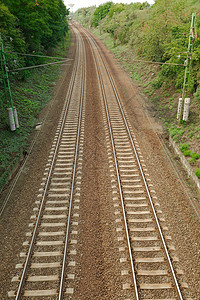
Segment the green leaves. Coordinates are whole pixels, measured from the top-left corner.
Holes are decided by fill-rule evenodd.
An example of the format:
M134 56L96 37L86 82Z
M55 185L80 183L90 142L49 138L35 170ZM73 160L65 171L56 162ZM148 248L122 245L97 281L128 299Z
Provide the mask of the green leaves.
M68 25L66 17L69 13L64 4L62 0L56 0L52 1L44 0L38 0L36 5L35 1L31 0L19 0L15 1L11 0L3 0L3 1L12 14L14 19L17 20L18 25L25 39L26 43L27 52L39 51L44 49L45 50L55 47L58 42L63 38L68 29Z
M180 144L179 147L182 153L183 152L189 150L189 144L187 143L182 143L184 144Z
M200 168L198 168L195 170L195 174L200 180Z
M117 4L115 4L111 6L108 14L109 17L112 18L114 14L118 13L118 14L122 12L126 7L125 4L121 3Z
M51 1L47 0L38 0L37 3L33 0L1 0L0 5L0 31L4 44L4 50L7 52L28 53L32 53L40 55L46 54L46 53L51 51L59 42L63 40L68 30L68 22L66 17L69 13L62 0L55 0ZM46 61L42 58L27 56L23 56L11 53L6 53L7 66L9 70L18 69L23 67L46 63ZM16 76L19 79L25 79L32 74L28 71L21 71L18 73L10 73L9 76L11 80L15 80ZM1 87L1 81L0 83L0 89Z
M101 5L97 8L96 9L94 12L91 25L95 27L97 27L98 26L100 21L106 17L106 14L107 16L109 12L111 7L113 4L112 2L108 2L106 3Z
M0 4L0 31L2 35L2 38L4 42L4 46L9 48L10 50L14 50L17 52L23 52L25 48L25 42L21 32L19 28L16 27L17 19L9 10L8 7L1 3Z

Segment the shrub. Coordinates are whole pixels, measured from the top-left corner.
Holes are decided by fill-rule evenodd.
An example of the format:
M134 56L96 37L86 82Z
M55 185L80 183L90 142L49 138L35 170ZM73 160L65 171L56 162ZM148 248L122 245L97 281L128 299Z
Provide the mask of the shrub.
M177 128L173 128L173 127L169 129L170 136L172 137L172 138L176 136L179 131L179 129Z
M191 156L191 151L190 150L187 150L183 151L184 156Z
M98 6L94 12L91 24L93 27L97 27L99 24L99 22L107 16L113 3L111 2L112 1L108 2L99 6L99 8Z
M180 144L179 147L181 151L182 152L186 152L184 151L189 150L189 144L183 143L184 144Z
M195 175L199 178L200 178L200 168L197 168L195 171Z
M200 102L200 86L198 86L196 92L194 94L195 98Z
M196 159L195 158L191 158L189 161L189 163L194 165L196 163Z
M197 160L198 159L200 158L200 154L198 153L197 153L194 152L190 154L191 157Z

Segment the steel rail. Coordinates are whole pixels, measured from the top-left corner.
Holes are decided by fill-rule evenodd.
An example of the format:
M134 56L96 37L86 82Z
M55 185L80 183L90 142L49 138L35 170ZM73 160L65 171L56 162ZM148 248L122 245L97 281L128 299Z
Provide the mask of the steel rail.
M86 36L91 46L91 47L95 61L97 67L99 79L101 86L104 102L106 110L107 119L109 128L110 136L112 145L113 153L115 164L119 189L120 196L122 207L123 212L125 229L127 240L128 248L130 259L134 284L135 292L136 299L139 300L139 294L137 285L136 280L136 273L133 260L133 254L131 249L131 245L127 222L125 210L125 206L123 200L123 194L121 182L120 177L118 164L113 135L111 121L110 122L109 110L108 108L106 95L105 91L102 77L98 62L97 63L97 58L95 57L91 42L87 35Z
M85 86L85 62L83 59L82 70L82 82L81 89L80 104L79 115L78 126L76 144L75 154L74 163L73 173L71 189L70 197L69 210L67 223L67 227L65 241L64 253L63 260L61 276L60 284L59 295L58 299L61 300L63 296L63 290L65 274L66 259L67 253L68 240L69 234L70 224L72 205L73 197L75 181L76 169L77 167L78 153L80 138L81 124L83 107L83 103ZM84 45L83 48L84 56L85 58L85 50ZM81 37L81 42L83 46L83 44L82 38Z
M169 253L167 247L165 240L156 212L152 199L150 192L140 161L135 145L124 113L114 82L106 64L104 59L101 54L98 46L95 41L96 46L101 57L108 74L111 83L121 112L130 140L136 157L137 161L143 180L149 199L153 213L156 223L162 242L164 248L173 278L176 288L178 295L181 300L183 300L183 299L178 282Z
M183 300L183 299L178 282L176 276L171 260L167 247L158 218L156 212L152 199L146 179L139 158L133 139L126 119L121 103L119 98L118 93L111 75L109 71L106 63L100 51L99 47L96 42L90 34L90 38L94 41L93 42L96 47L104 65L111 83L114 93L116 98L123 118L128 134L130 140L135 154L136 158L140 171L148 196L151 206L156 223L161 239L170 268L176 288L179 298L179 299ZM123 203L122 207L124 212L124 201L122 197L121 199ZM121 193L120 191L120 195L121 197ZM118 170L117 173L118 175ZM121 191L121 186L120 189Z
M78 51L80 51L79 47L79 43L78 45L75 63L72 76L70 82L69 91L67 95L66 102L65 113L64 111L63 119L60 130L54 154L49 172L42 199L41 203L36 222L32 236L29 248L24 266L17 292L15 299L15 300L19 300L20 299L24 283L25 283L26 275L29 263L30 263L31 256L33 251L33 247L35 242L38 227L41 220L42 213L45 201L45 198L49 184L57 153L64 126L66 118L68 111L70 101L74 85L75 77L77 72L78 62Z

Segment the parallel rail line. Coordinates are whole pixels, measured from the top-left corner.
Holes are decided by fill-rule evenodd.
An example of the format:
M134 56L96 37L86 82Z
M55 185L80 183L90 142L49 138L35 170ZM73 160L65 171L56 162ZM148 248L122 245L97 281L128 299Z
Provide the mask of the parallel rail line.
M120 247L124 252L120 261L127 264L127 270L123 271L129 283L124 286L131 291L131 298L138 299L166 299L170 300L183 299L183 288L177 278L176 257L172 258L171 252L175 249L165 241L171 238L162 232L168 230L161 225L162 219L159 215L161 213L157 208L146 171L142 155L125 111L122 106L119 94L113 78L99 47L91 35L87 31L74 27L78 43L77 53L72 76L66 100L66 104L61 117L50 154L44 181L40 190L37 214L31 218L36 222L31 225L33 228L30 241L25 242L25 246L29 249L20 255L25 258L25 263L19 264L18 268L22 269L22 275L13 278L13 282L19 284L16 290L9 292L9 296L18 299L31 297L37 299L39 297L62 300L66 295L71 298L73 293L71 288L66 289L66 272L68 257L69 245L78 242L71 239L69 244L71 223L78 214L73 213L74 206L73 201L79 175L77 168L80 152L80 143L83 126L85 83L85 50L82 35L86 37L90 45L96 68L102 95L102 110L105 129L108 137L107 145L112 157L109 161L112 171L112 178L113 198L116 208L116 227L120 243L122 243L125 236L125 247ZM76 80L80 82L80 93L74 90L74 85ZM78 67L82 69L81 73L77 74ZM125 228L125 234L120 229ZM73 222L76 226L79 222Z
M9 297L15 297L16 300L26 297L55 297L61 300L64 294L66 268L70 229L70 225L72 221L72 207L76 182L78 160L81 129L83 114L83 108L85 85L85 52L82 39L77 30L76 35L78 43L76 58L65 104L50 155L45 182L40 194L41 200L37 215L32 216L36 218L32 234L31 241L24 244L29 246L28 251L21 254L25 259L25 263L16 267L23 268L21 277L17 276L13 278L13 282L19 282L17 290L9 292ZM74 89L74 85L76 80L81 83L80 92L79 97ZM78 67L82 69L82 74L77 73ZM41 288L36 290L38 284ZM40 269L39 273L36 269ZM26 286L30 287L27 290Z
M117 180L118 191L121 203L124 224L132 273L135 298L139 300L148 298L155 299L161 296L166 297L166 291L170 298L178 297L179 299L183 299L181 290L168 249L160 223L152 198L151 194L138 152L126 117L114 81L97 43L89 33L82 29L82 31L89 41L95 61L103 98L110 137ZM106 96L105 79L106 73L113 90L113 95ZM158 234L154 233L155 237L150 234L154 231L155 223ZM135 224L135 228L131 228L132 222ZM137 252L142 254L138 259ZM140 261L143 267L139 268ZM155 268L155 264L159 264L159 266ZM135 232L131 234L131 229ZM151 208L151 213L148 209ZM162 258L159 254L162 253ZM131 161L132 167L130 166Z

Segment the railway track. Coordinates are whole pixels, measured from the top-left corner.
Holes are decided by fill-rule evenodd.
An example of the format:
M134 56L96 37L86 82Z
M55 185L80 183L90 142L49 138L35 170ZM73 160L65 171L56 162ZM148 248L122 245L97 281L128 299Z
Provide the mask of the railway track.
M16 267L18 271L16 275L12 280L12 288L8 295L16 299L26 298L45 299L74 299L74 286L70 283L74 280L76 263L73 258L77 251L77 241L79 218L80 218L79 209L83 152L85 107L85 65L86 61L83 38L88 40L95 62L97 74L102 95L101 102L106 139L112 189L117 243L119 250L119 258L121 267L122 287L121 299L187 299L187 286L182 278L183 273L180 269L174 246L170 236L159 206L159 202L153 189L145 162L123 106L113 78L99 47L91 35L82 28L74 26L77 42L77 49L73 72L66 100L66 104L62 113L46 167L31 221L24 246L24 250L20 255L22 260Z
M43 297L50 299L61 299L66 295L71 295L73 292L70 282L75 276L74 272L75 264L73 257L76 253L77 236L78 228L81 175L83 147L84 123L85 87L85 54L84 45L81 36L75 28L77 43L77 49L73 72L66 99L66 103L60 119L45 171L44 176L34 210L34 215L31 217L32 221L29 225L30 230L27 234L27 240L24 244L24 251L20 255L22 262L16 265L16 269L18 269L18 275L12 278L12 289L8 294L9 297L14 297L18 299L31 297L36 299ZM76 71L81 69L81 73Z
M175 249L172 243L171 238L167 233L168 229L164 224L164 220L154 191L147 172L143 157L122 105L118 91L108 67L99 47L93 37L86 31L82 29L82 31L89 41L95 62L102 94L102 108L105 125L105 130L107 133L107 142L108 154L110 165L113 190L113 196L116 218L116 227L117 237L121 254L120 262L124 265L121 272L122 276L127 277L123 286L124 290L132 290L132 296L136 299L183 299L187 286L186 282L181 284L177 276L183 274L178 265L178 259L173 252ZM130 275L133 277L130 282ZM127 268L127 260L129 264Z

